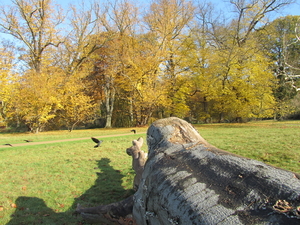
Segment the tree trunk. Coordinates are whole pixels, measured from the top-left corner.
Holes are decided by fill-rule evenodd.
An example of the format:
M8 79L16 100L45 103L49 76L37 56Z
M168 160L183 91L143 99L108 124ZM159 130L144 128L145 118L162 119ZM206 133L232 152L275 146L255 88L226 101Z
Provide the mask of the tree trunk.
M180 224L202 224L208 225L216 224L221 225L236 224L299 224L300 214L296 207L300 206L300 183L299 179L300 175L270 166L258 161L245 158L223 151L211 145L201 137L197 131L189 123L177 118L169 118L156 121L148 129L147 136L149 155L138 190L134 197L135 201L133 211L134 218L139 225L153 224L157 225Z
M115 97L115 91L114 87L111 87L111 84L107 83L105 86L104 90L105 94L105 98L106 112L106 123L105 128L111 128L112 126L112 117L114 105Z
M134 122L133 106L133 102L131 98L129 101L129 107L130 121L130 126L132 126Z

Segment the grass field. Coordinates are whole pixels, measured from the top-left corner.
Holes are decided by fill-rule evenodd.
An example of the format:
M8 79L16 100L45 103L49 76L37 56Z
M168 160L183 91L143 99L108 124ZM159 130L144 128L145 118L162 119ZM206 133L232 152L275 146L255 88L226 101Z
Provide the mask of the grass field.
M274 166L286 169L300 174L300 121L285 121L281 122L269 121L262 121L260 122L255 122L239 124L210 124L199 126L197 126L197 129L202 136L211 144L219 148L242 156L258 160Z
M95 206L120 200L132 194L132 186L133 172L131 168L131 158L125 153L125 149L131 146L131 141L141 136L146 138L146 128L137 128L137 134L131 134L129 128L123 129L103 129L81 130L70 132L64 131L48 132L36 134L0 134L0 145L7 143L16 144L24 143L23 140L30 139L34 142L57 140L63 140L87 137L85 139L46 144L18 146L18 147L1 146L0 151L0 224L27 224L47 224L51 225L74 224L82 224L81 219L71 215L79 202L83 206ZM300 129L300 122L296 121L280 122L265 121L240 124L211 124L197 125L196 128L203 137L218 148L251 158L263 161L272 165L300 173L300 141L299 137ZM94 143L88 138L92 136L104 136L102 146L98 148L93 148ZM108 136L121 134L125 136L113 137ZM147 150L146 143L142 149Z

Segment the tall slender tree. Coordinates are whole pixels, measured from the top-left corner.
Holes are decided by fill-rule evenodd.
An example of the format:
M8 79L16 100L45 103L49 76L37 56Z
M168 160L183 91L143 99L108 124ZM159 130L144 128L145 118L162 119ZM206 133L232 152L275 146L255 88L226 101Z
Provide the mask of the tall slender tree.
M157 0L152 3L148 12L145 17L145 21L148 26L150 31L156 36L159 51L161 52L160 56L161 64L160 66L162 74L161 75L166 83L164 85L167 90L168 96L170 100L170 104L166 107L165 111L170 115L176 114L182 116L187 112L188 108L185 101L185 93L188 86L186 81L187 71L184 65L184 54L186 53L183 46L184 40L188 33L187 26L194 16L194 7L191 2L183 0Z

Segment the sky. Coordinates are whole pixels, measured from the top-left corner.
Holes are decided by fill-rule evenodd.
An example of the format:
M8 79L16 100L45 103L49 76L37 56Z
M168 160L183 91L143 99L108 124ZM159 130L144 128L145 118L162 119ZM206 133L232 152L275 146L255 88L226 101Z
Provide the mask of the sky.
M272 14L271 21L279 17L283 17L289 15L300 15L300 0L293 0L296 2L282 9L278 12ZM218 10L219 11L221 11L225 13L225 15L230 15L231 10L230 6L232 5L228 2L231 0L202 0L205 2L212 2ZM53 2L55 2L60 5L64 8L67 8L70 3L74 4L82 2L82 0L53 0ZM136 2L139 7L140 8L145 7L152 1L146 0L130 0ZM5 5L9 5L13 4L10 2L13 0L0 0L0 6ZM0 39L5 36L6 39L7 35L0 33Z
M295 3L291 5L280 11L276 17L280 17L288 15L300 15L300 0L295 0ZM206 2L211 2L213 3L222 10L230 12L230 7L227 5L230 5L229 0L202 0ZM81 2L83 0L54 0L52 1L56 2L64 7L67 7L69 3L72 3L73 4L77 2ZM0 0L0 5L9 5L11 4L11 0ZM135 2L142 5L147 4L148 0L134 0L134 2Z

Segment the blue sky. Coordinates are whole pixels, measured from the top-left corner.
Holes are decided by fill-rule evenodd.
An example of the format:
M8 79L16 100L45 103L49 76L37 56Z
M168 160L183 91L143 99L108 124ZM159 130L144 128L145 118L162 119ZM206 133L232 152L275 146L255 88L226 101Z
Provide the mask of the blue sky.
M287 7L279 12L275 17L280 17L288 15L300 15L300 0L295 0L295 3ZM204 0L202 1L211 2L215 4L215 5L226 12L230 12L230 8L228 6L230 5L229 0L222 0ZM80 0L55 0L54 1L63 6L67 6L70 3L75 4L73 3L80 2L82 1ZM0 0L0 5L7 5L11 4L11 0ZM134 0L134 2L135 2L142 5L145 4L149 4L147 3L151 1L143 0Z
M278 12L272 14L271 21L279 17L283 17L287 15L300 15L300 0L295 0L295 3L288 6ZM212 2L216 7L218 9L224 13L226 15L230 16L231 8L230 9L231 5L229 2L231 0L201 0L204 2ZM53 0L53 2L55 2L60 5L64 8L68 6L70 3L74 4L82 2L82 0ZM142 9L147 7L151 1L147 0L130 0L133 1ZM0 6L3 5L12 5L11 0L0 0ZM1 38L2 37L7 36L7 35L0 33L0 40ZM199 0L194 0L197 1Z

